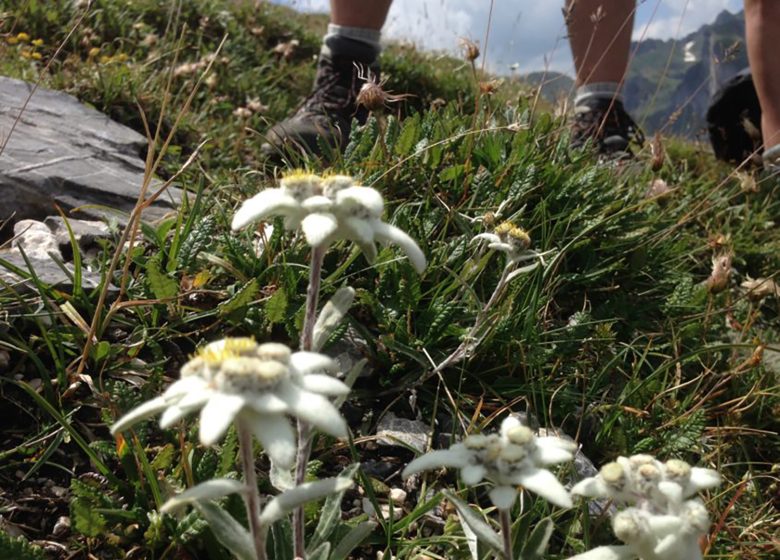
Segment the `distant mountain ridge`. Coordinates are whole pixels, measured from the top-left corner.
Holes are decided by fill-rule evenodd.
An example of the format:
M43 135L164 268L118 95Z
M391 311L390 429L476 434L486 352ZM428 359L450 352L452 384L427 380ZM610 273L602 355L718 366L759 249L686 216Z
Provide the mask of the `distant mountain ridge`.
M624 88L626 108L649 134L661 129L666 133L695 137L704 132L706 111L712 95L720 84L748 65L744 39L744 14L722 11L714 21L678 40L666 40L648 39L639 43L632 43L633 56ZM535 72L522 76L522 80L532 85L543 85L543 97L552 101L568 95L573 89L573 80L565 74Z

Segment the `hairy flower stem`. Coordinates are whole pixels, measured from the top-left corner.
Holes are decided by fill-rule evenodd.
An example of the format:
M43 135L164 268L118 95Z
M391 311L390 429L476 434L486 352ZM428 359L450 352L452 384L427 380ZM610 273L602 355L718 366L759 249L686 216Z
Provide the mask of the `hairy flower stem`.
M471 328L461 344L448 356L431 371L424 375L413 383L412 387L418 386L432 376L442 371L446 368L462 360L478 346L484 337L484 334L477 336L487 318L488 313L503 292L506 286L508 278L511 272L512 266L506 266L491 296L488 301L482 308L477 315L474 324Z
M253 449L252 435L250 430L240 418L237 422L237 428L242 466L247 490L244 496L250 529L253 539L257 560L267 560L266 549L266 532L260 524L259 516L260 508L260 497L258 491Z
M510 509L499 509L499 518L501 526L501 534L503 542L504 556L506 560L513 560L513 554L511 532L511 526Z
M300 351L311 351L313 344L313 333L316 320L321 278L322 266L326 249L325 247L314 247L311 256L310 277L307 292L306 305L303 326L300 338ZM295 475L295 482L296 486L305 482L306 469L311 451L312 439L312 430L309 424L299 419L297 423L298 431L298 439ZM295 509L293 513L293 534L294 556L298 558L305 558L305 523L303 506Z

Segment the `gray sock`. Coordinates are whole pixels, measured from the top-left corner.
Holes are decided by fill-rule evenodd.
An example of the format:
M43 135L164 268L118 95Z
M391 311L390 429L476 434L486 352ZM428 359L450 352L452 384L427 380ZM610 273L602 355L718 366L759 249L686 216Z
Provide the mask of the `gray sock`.
M326 55L334 57L343 57L370 64L375 61L381 51L380 39L382 33L378 30L367 28L343 26L330 23L323 41L321 52Z
M766 165L776 166L780 166L780 144L777 144L765 150L763 154L763 160Z
M596 99L601 99L623 101L620 85L618 82L596 82L582 85L577 88L575 98L575 107L587 100Z

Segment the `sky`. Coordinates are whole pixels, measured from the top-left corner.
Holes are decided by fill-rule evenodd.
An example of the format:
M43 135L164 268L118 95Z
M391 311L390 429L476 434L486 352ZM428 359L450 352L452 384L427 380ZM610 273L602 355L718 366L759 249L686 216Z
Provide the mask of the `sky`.
M548 69L573 74L571 55L566 41L562 12L563 0L493 0L493 12L488 43L486 63L489 70L499 73L509 73L510 65L516 65L516 71L522 74L533 71ZM457 52L459 37L467 37L483 45L488 22L491 0L394 0L383 34L386 38L411 42L424 49ZM736 12L742 9L742 0L638 0L634 37L639 40L642 36L659 39L680 38L714 19L723 9ZM275 0L276 3L291 5L301 10L328 12L329 0ZM605 10L615 0L605 0Z

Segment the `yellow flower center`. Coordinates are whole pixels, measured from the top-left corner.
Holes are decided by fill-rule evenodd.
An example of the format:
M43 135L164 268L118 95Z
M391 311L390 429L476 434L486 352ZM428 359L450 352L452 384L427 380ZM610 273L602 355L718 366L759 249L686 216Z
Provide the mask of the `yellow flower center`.
M221 341L209 344L198 350L196 357L202 359L208 366L220 365L226 361L235 358L253 354L259 346L253 338L245 337L237 337L235 338L227 338Z
M517 227L511 222L507 221L498 225L495 229L495 234L501 237L507 235L512 230Z

